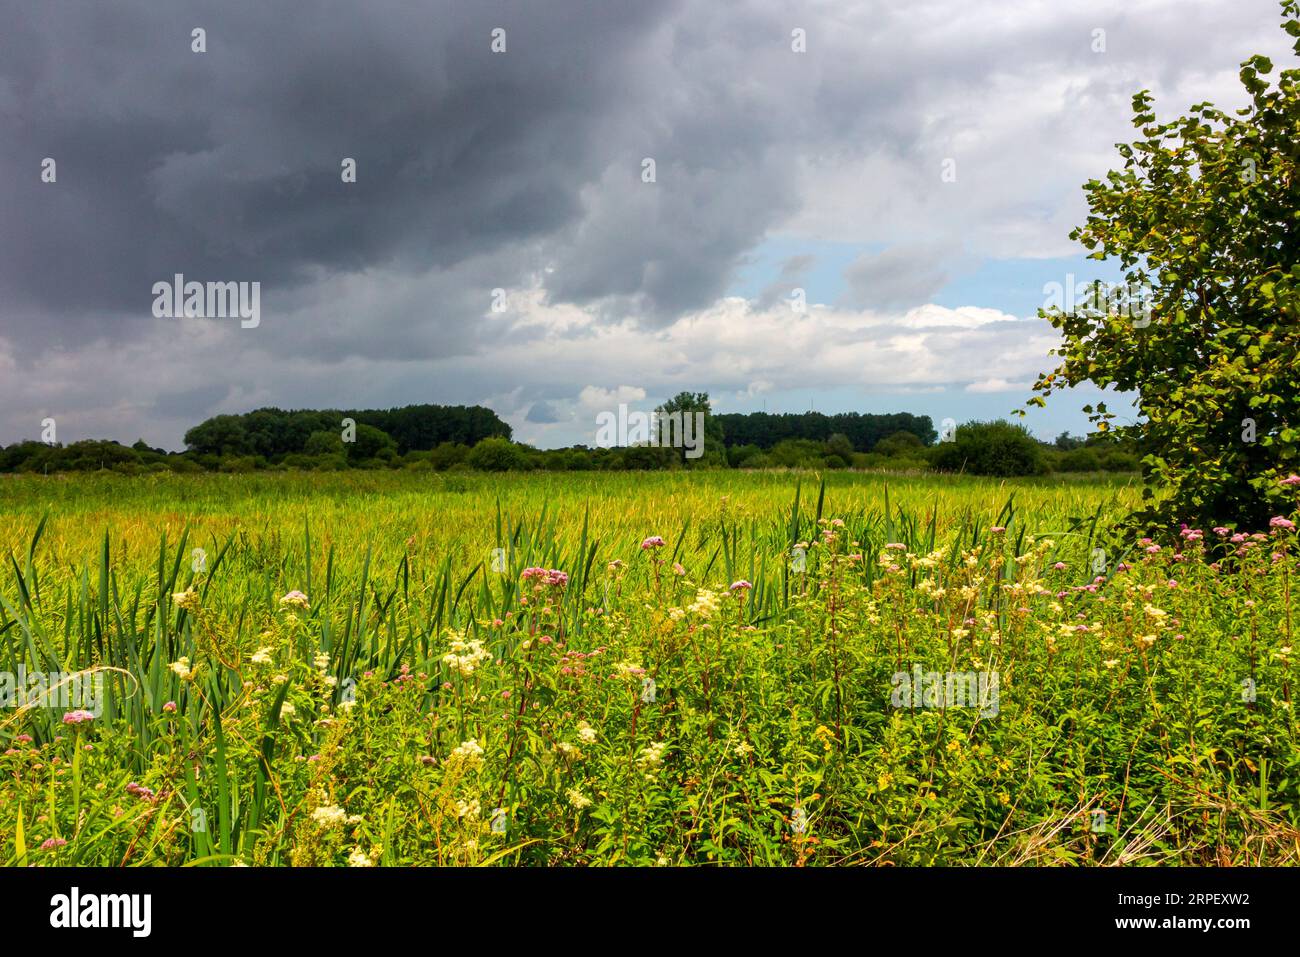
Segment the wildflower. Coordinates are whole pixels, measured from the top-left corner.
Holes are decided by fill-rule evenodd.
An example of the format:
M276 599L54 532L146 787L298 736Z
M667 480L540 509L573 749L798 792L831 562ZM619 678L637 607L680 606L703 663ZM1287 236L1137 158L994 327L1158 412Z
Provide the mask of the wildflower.
M94 721L94 716L90 711L78 709L64 714L63 719L63 723L73 725Z
M733 749L733 753L738 757L743 758L755 752L755 748L751 744L746 741L741 741Z
M582 758L582 754L579 748L568 742L560 741L555 744L555 749L565 760L572 761Z
M1215 534L1221 537L1228 535L1232 530L1226 527L1218 526L1220 527L1214 527L1212 530Z
M189 657L182 657L170 665L170 670L183 680L188 680L192 674L191 663Z
M329 829L335 827L342 826L347 820L346 812L335 804L316 808L312 813L312 820L323 829Z
M663 547L667 544L662 537L657 535L648 537L642 541L640 548L643 550Z
M1292 474L1278 481L1281 486L1293 486L1300 485L1300 475Z
M54 837L46 840L40 845L40 849L44 851L52 850L59 847L66 846L67 842L65 839Z
M476 739L472 738L463 742L452 751L451 757L456 758L471 767L481 764L484 749L479 745Z
M456 805L458 818L470 820L474 820L478 818L481 810L479 799L473 799L468 801L462 800L458 800Z
M1275 516L1269 520L1270 527L1274 529L1280 529L1290 531L1294 530L1296 526L1293 522L1281 516Z
M330 661L330 656L324 652L320 652L315 655L314 661L315 667L319 670L323 671L328 668Z
M576 810L581 810L590 806L593 801L574 788L569 788L566 792L566 797L570 806Z
M700 589L697 593L695 601L688 607L688 611L702 618L710 618L716 613L719 607L719 598L717 594L707 589Z
M485 649L481 640L476 639L467 641L459 639L453 639L450 646L450 652L442 658L442 662L462 677L467 677L471 675L482 665L492 660L493 656Z
M373 863L368 855L366 854L359 847L353 849L348 858L348 866L353 867L372 867Z
M299 590L292 590L284 595L280 600L280 604L306 611L309 607L308 597Z
M200 596L191 585L185 591L173 594L173 600L176 605L183 610L193 612L199 610L201 603Z
M156 796L153 790L145 786L141 786L134 782L129 782L125 789L129 793L136 797L150 802L154 801Z
M296 710L293 704L286 700L281 705L279 716L282 719L292 716Z
M729 591L733 593L738 591L742 592L752 589L753 585L748 581L743 579L735 582L730 586Z
M578 722L577 729L579 740L587 744L591 744L595 742L597 738L597 732L587 721L583 720Z
M262 647L249 658L254 665L270 665L272 662L272 649L268 647Z
M657 767L661 764L662 758L667 746L665 742L655 742L643 749L638 759L638 765L644 770L648 770L652 768Z

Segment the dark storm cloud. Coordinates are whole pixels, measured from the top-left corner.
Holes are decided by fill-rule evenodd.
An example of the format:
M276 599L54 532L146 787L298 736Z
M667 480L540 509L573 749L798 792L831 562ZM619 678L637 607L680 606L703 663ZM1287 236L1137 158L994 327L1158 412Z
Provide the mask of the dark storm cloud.
M19 347L61 346L95 337L130 337L132 316L149 317L152 283L182 272L187 279L262 281L263 292L290 307L297 290L324 275L380 267L400 274L452 269L466 260L554 232L579 215L578 190L606 165L597 141L602 117L632 102L623 64L629 46L674 5L605 0L555 5L492 3L159 4L151 0L100 7L83 4L9 4L0 38L0 102L6 133L0 140L0 204L6 212L0 247L6 338ZM483 296L469 303L443 300L424 317L454 325L484 310ZM515 254L497 276L482 277L487 289L517 282L523 262ZM48 155L58 162L58 184L40 182L40 162ZM358 162L357 183L342 184L339 165L345 156ZM507 53L491 53L491 30L506 28ZM191 51L191 29L206 29L207 53Z

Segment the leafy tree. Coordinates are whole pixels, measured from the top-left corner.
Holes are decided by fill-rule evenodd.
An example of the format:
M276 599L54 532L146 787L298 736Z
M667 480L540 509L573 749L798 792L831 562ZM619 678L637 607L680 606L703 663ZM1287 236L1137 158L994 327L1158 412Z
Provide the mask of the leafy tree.
M923 442L914 432L901 431L880 440L871 451L886 456L919 456L920 451L925 447Z
M691 429L692 441L700 454L693 458L687 458L685 448L675 449L675 457L683 464L694 467L725 465L724 430L718 418L712 414L711 403L707 392L694 393L683 391L656 408L656 422L659 432L658 441L661 447L666 447L670 441L676 438L676 425L670 428L667 416L679 413L684 423L689 415L690 421L686 427ZM636 458L635 468L651 467L652 458L641 456ZM702 413L704 427L702 437L696 429L696 413Z
M1118 259L1129 287L1112 301L1068 313L1042 312L1064 334L1059 367L1039 378L1031 404L1042 406L1053 392L1085 382L1135 395L1140 419L1121 431L1139 441L1148 480L1136 522L1153 530L1179 521L1261 527L1269 516L1294 509L1294 495L1278 481L1300 470L1300 327L1296 296L1300 281L1300 69L1282 70L1274 86L1264 79L1274 69L1267 57L1253 56L1241 66L1240 75L1251 104L1231 115L1203 102L1182 118L1158 124L1149 91L1135 95L1133 121L1142 138L1118 147L1124 168L1085 185L1090 212L1085 225L1071 233L1100 260ZM1300 0L1283 0L1283 29L1300 39ZM1109 429L1114 416L1103 403L1083 407L1100 430Z
M495 437L484 439L471 449L465 461L471 468L481 471L494 471L520 470L526 468L528 463L527 456L521 448L505 438Z
M955 430L953 441L939 444L931 454L931 463L937 469L947 471L964 471L973 474L999 476L1020 476L1037 474L1043 468L1040 445L1024 427L1004 421L968 422Z

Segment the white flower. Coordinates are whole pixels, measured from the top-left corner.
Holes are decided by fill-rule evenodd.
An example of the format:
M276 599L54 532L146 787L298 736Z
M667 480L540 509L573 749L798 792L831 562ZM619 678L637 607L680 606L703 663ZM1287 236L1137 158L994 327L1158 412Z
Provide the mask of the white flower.
M457 802L457 813L459 818L473 820L479 817L481 808L478 799L473 799L469 801L461 800Z
M323 671L328 668L330 661L330 656L324 652L320 652L315 655L314 663L316 668Z
M353 849L348 859L348 865L352 867L372 867L373 863L367 854L365 854L359 847Z
M580 741L587 744L591 744L595 742L597 738L597 731L587 722L583 720L577 724L577 731Z
M569 788L566 793L568 803L576 810L581 810L591 805L592 801L574 788Z
M643 749L638 759L638 763L641 768L645 770L659 766L662 760L663 754L667 746L665 742L655 742Z
M170 665L170 670L183 680L188 679L192 673L190 665L190 659L187 657L183 657Z
M463 742L452 751L451 757L459 760L471 767L476 766L481 763L484 750L478 743L476 739L471 738Z
M344 810L336 805L329 805L316 808L312 813L312 820L325 829L341 826L346 822L347 816Z
M256 665L268 665L272 663L272 653L273 649L269 647L262 647L250 657L251 662Z
M471 675L482 665L492 660L493 656L483 646L483 641L476 639L467 641L460 639L452 639L450 646L450 652L442 657L442 662L462 677L467 677Z

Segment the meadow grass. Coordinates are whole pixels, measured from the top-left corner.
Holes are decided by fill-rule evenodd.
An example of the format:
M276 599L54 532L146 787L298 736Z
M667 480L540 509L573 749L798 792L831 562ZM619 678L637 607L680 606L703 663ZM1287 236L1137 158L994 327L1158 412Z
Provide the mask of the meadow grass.
M503 475L365 472L171 476L5 476L0 482L0 671L72 675L103 683L93 718L46 699L0 711L0 859L9 864L751 864L1292 863L1298 854L1300 756L1291 701L1293 532L1280 528L1235 544L1209 530L1158 551L1108 531L1139 497L1128 479L990 481L967 477L725 472ZM968 680L984 697L965 701L942 688Z

